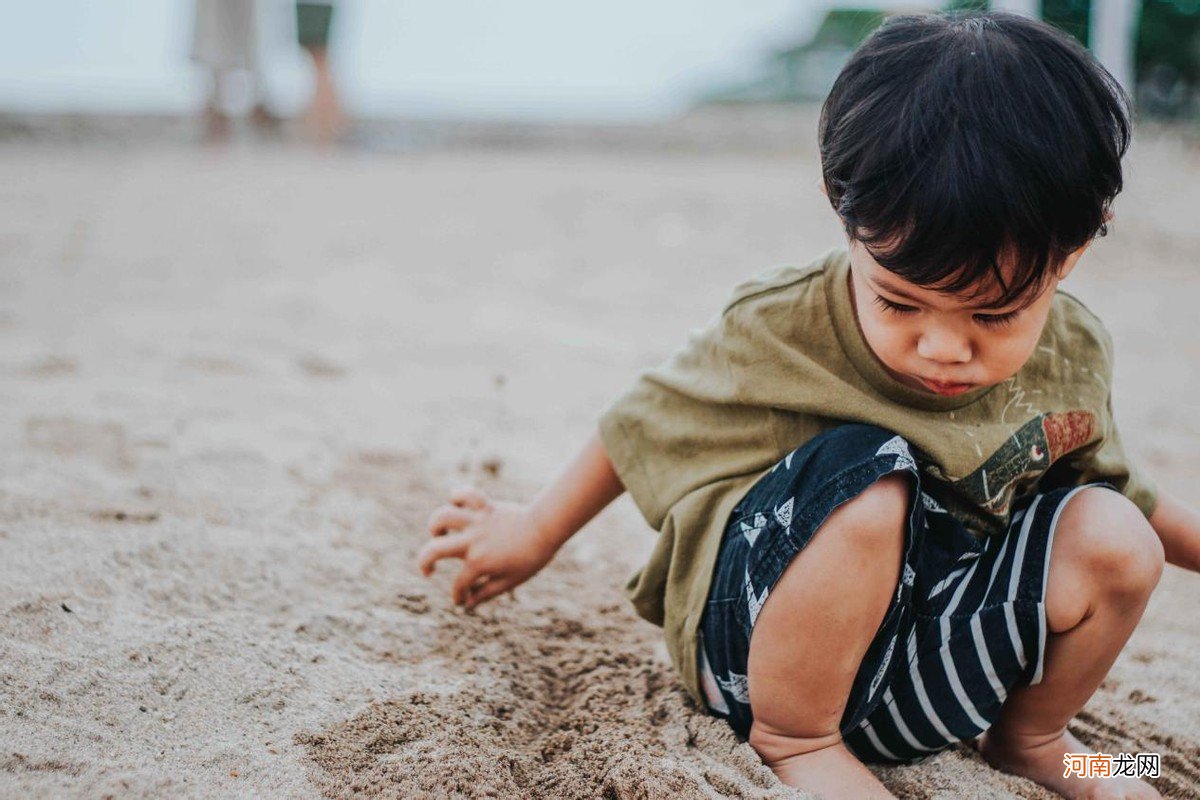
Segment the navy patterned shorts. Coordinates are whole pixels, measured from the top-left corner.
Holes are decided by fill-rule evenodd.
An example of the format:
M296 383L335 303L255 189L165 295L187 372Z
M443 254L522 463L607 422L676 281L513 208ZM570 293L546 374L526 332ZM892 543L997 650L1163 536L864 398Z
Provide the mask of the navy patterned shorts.
M904 564L895 594L855 677L840 726L845 745L863 762L912 763L984 731L996 721L1002 704L1012 688L1041 682L1046 638L1045 587L1051 545L1059 512L1079 487L1060 488L1018 502L1006 535L979 540L921 489L921 477L905 439L875 426L852 424L826 431L783 459L752 488L733 511L721 547L700 631L699 671L709 711L725 718L739 735L747 737L753 718L746 677L750 637L756 616L785 569L834 509L886 475L906 472L914 488L904 550Z

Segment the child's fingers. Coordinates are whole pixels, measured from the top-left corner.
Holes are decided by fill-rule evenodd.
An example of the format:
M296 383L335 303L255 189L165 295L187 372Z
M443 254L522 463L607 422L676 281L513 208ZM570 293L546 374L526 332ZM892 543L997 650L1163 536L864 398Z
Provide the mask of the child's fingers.
M479 565L466 560L463 567L452 583L451 592L452 598L455 605L464 605L467 601L471 585L485 576L479 566Z
M512 581L507 578L490 577L482 583L476 583L469 592L467 607L469 609L498 595L512 587Z
M465 508L477 510L487 509L489 502L487 497L484 493L472 486L460 486L450 493L450 501L453 505Z
M471 542L464 536L460 534L451 534L427 542L418 554L417 563L423 575L427 577L432 574L435 563L444 558L464 558Z
M476 513L471 510L450 505L443 505L434 511L431 515L428 522L428 531L433 536L442 536L448 532L460 530L475 521Z

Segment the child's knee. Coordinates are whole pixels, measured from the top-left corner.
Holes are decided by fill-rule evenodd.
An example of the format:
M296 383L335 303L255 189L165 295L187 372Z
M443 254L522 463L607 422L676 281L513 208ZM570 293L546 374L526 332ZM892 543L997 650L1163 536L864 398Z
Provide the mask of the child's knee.
M1144 600L1159 582L1165 561L1162 543L1140 510L1122 495L1105 487L1088 487L1077 492L1064 506L1057 524L1051 555L1051 577L1047 592L1048 611L1053 616L1057 606L1072 604L1062 595L1071 595L1079 599L1073 604L1082 606L1086 599ZM1083 616L1068 613L1057 616Z
M869 486L858 495L837 508L820 527L816 535L825 529L836 529L838 537L854 547L870 552L877 553L900 549L906 536L913 489L909 478L903 473L893 473L883 477Z

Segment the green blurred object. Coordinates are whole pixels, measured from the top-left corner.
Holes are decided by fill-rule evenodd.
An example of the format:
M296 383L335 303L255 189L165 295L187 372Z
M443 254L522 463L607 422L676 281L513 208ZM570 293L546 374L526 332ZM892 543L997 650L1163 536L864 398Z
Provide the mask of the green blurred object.
M333 10L332 4L326 3L299 2L296 4L297 24L297 36L300 46L308 48L327 48Z
M829 10L817 30L808 41L778 50L770 56L771 67L783 84L782 99L794 101L821 98L828 90L841 67L857 47L887 18L888 14L881 9L860 8Z
M1090 5L1089 0L1041 0L1041 15L1042 19L1067 32L1086 45L1089 41ZM948 11L985 11L990 10L991 3L987 0L949 0L942 8Z
M1042 19L1069 33L1084 44L1088 44L1090 16L1090 0L1041 0L1041 15ZM950 0L942 6L946 11L985 11L990 10L991 3L987 0Z
M766 59L757 80L710 90L699 98L701 103L768 103L818 101L825 96L842 66L861 42L887 18L888 12L873 8L846 8L829 10L812 36L776 51ZM1139 111L1150 116L1200 118L1200 0L1143 0L1136 36L1136 93ZM1041 0L1041 18L1089 45L1091 3L1105 0ZM991 6L990 0L948 0L940 5L945 11L987 11Z
M1144 0L1137 33L1135 61L1137 73L1137 98L1139 110L1146 115L1167 118L1200 120L1200 26L1200 0Z
M838 73L854 51L887 17L888 13L880 8L836 8L827 12L815 32L773 52L765 59L757 78L747 82L708 90L697 99L702 104L808 102L820 100L826 95Z
M1042 16L1043 20L1070 34L1086 46L1090 43L1090 0L1042 0Z
M1200 82L1200 0L1144 0L1137 38L1136 61L1139 74L1147 72L1151 67L1162 65L1172 68L1185 80L1193 84Z
M989 0L952 0L944 5L944 10L949 11L986 11L990 9L990 4Z
M835 9L828 12L811 40L799 48L805 50L834 46L840 46L855 50L888 16L883 10L869 8Z

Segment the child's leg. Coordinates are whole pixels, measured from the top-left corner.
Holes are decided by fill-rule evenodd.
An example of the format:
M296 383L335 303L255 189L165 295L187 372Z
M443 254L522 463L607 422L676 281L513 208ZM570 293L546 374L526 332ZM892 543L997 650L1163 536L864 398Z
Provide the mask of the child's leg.
M994 767L1025 776L1069 797L1159 798L1155 789L1133 778L1094 779L1064 778L1063 754L1089 752L1065 727L1093 694L1135 628L1164 567L1162 544L1139 510L1117 492L1100 487L1080 490L1063 507L1053 539L1045 599L1048 629L1042 682L1012 690L1003 706L999 720L981 739L981 753Z
M858 669L896 591L901 567L911 488L907 475L893 474L883 478L832 512L774 585L756 621L749 650L748 683L754 722L748 738L763 759L785 783L829 797L893 797L872 773L845 748L838 728Z

